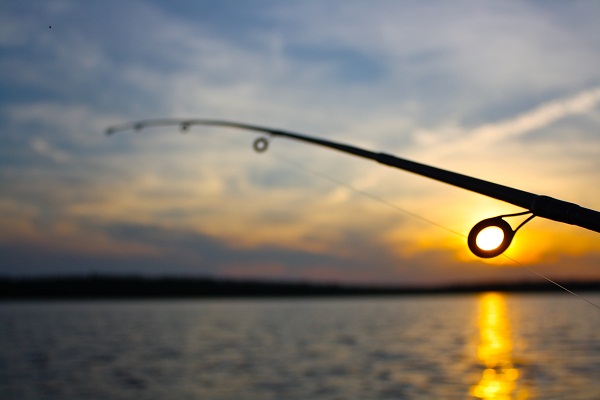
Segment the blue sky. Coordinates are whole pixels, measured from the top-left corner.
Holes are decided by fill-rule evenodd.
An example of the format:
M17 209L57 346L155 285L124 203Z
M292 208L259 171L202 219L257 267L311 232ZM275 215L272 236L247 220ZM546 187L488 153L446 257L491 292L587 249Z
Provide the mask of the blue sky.
M501 1L412 2L408 1L238 1L156 1L0 1L0 242L2 275L85 273L137 273L432 284L443 282L537 279L532 273L506 260L484 263L468 254L464 238L436 225L464 234L481 219L520 209L427 179L302 144L276 140L264 156L251 151L252 135L225 129L195 128L187 136L170 127L108 137L102 134L107 126L133 120L163 117L219 118L287 129L378 150L541 194L549 195L600 210L600 6L597 2ZM556 279L600 278L600 243L597 233L537 218L520 231L508 255ZM401 210L429 219L432 225ZM301 163L313 173L292 166ZM382 200L361 196L359 190Z

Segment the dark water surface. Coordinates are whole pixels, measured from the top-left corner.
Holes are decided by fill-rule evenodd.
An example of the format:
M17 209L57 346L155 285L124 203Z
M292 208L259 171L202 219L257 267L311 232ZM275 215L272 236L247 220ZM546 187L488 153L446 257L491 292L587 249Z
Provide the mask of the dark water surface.
M600 399L600 311L569 295L514 295L488 294L476 295L346 299L134 301L25 302L0 303L0 399L383 399ZM586 294L592 300L600 304L600 295Z

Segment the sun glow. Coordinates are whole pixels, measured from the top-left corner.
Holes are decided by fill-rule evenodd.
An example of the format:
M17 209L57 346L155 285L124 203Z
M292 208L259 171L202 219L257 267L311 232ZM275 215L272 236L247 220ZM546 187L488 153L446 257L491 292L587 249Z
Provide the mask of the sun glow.
M483 250L492 250L497 248L502 242L504 238L503 230L495 226L491 226L484 229L477 235L476 242L477 246Z

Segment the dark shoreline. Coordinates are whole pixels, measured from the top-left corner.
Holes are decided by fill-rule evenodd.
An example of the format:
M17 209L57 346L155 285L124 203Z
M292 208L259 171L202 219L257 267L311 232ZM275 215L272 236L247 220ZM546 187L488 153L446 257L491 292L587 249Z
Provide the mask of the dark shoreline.
M495 291L511 293L541 293L564 292L564 290L549 282L496 283L454 285L431 287L397 286L379 286L294 282L281 282L241 280L210 278L162 277L156 278L133 276L69 276L65 277L21 278L0 278L0 300L35 299L116 299L169 298L266 298L289 297L391 296L414 295L459 294ZM585 282L579 281L561 282L561 285L575 292L600 291L600 281Z

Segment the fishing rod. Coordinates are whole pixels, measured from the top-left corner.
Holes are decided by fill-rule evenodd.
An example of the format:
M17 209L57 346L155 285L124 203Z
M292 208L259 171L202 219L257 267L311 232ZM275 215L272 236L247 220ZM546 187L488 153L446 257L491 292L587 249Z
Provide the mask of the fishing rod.
M524 225L536 216L581 227L600 233L600 212L582 207L576 204L543 195L539 195L465 175L434 167L384 153L370 151L350 145L292 132L249 124L211 119L153 119L127 123L110 127L106 131L107 135L129 130L140 131L145 128L167 126L179 126L182 133L187 132L191 126L196 125L226 127L247 130L267 134L268 137L258 137L253 144L254 150L260 153L265 152L269 145L269 137L283 137L325 147L364 158L370 159L382 164L410 172L509 203L527 210L519 213L502 215L482 220L471 229L467 239L469 249L477 256L483 258L491 258L502 254L510 245L516 232ZM487 244L480 239L491 229L501 233L493 244ZM514 229L504 218L528 215L528 218Z

